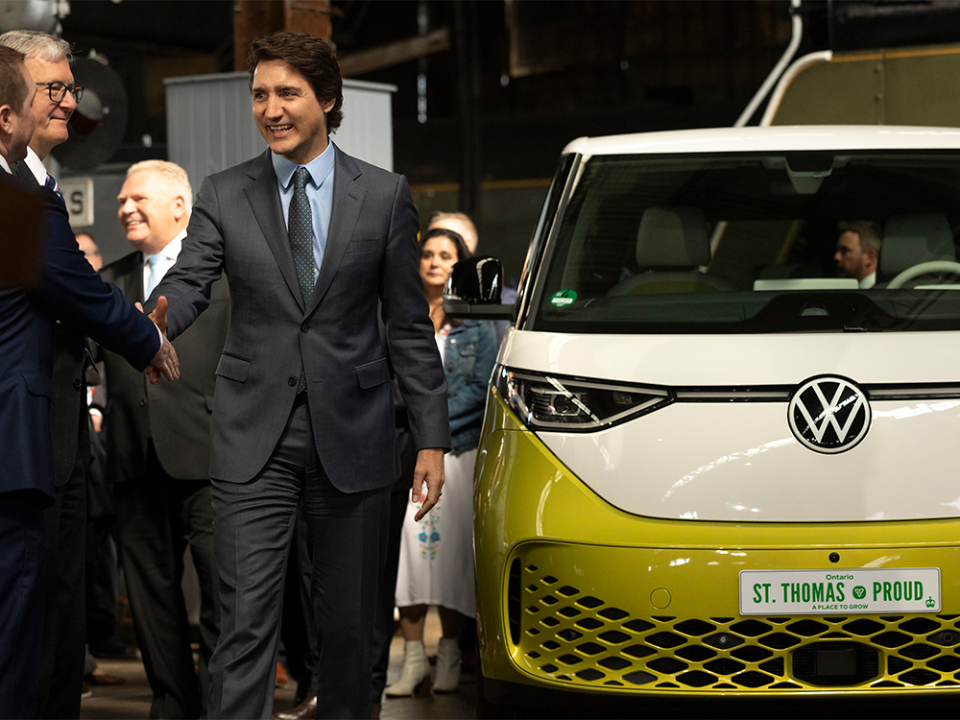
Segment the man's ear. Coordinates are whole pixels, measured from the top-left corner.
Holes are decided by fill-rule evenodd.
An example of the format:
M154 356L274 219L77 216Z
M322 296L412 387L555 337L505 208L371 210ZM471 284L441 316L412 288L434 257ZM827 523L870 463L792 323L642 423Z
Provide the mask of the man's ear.
M12 107L8 104L0 106L0 131L7 135L11 135L13 132L13 125L12 118L13 114Z
M178 223L183 218L186 213L186 204L184 198L178 195L173 198L173 206L174 218Z

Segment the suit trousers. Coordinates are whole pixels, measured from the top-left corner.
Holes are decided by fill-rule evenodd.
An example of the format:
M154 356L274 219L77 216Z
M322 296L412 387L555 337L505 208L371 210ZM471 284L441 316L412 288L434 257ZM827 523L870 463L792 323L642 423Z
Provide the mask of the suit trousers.
M417 457L417 453L412 434L407 430L398 430L397 440L401 463L401 476L391 488L389 500L389 522L385 558L380 577L372 649L373 664L372 673L372 703L380 705L386 684L391 644L395 628L394 616L396 583L398 571L403 523L409 502Z
M44 566L46 554L46 538L43 509L47 498L37 491L22 491L0 494L0 718L22 718L33 717L36 709L41 650L41 633L44 599Z
M370 718L371 640L381 555L386 532L388 488L355 493L343 493L330 484L317 454L306 397L301 394L296 401L276 447L262 471L251 481L237 484L213 479L216 546L221 580L221 638L211 663L212 681L209 714L211 718L271 718L284 580L298 503L303 500L313 558L312 592L319 646L318 718Z
M66 484L56 487L54 503L44 511L48 543L43 621L43 638L36 718L78 718L80 711L85 651L85 562L86 540L86 483L89 455L84 445L77 445L75 465ZM80 443L89 443L84 424L80 436Z
M209 480L182 480L171 477L162 469L151 439L148 443L145 478L121 483L118 487L118 529L124 573L134 625L146 672L153 694L150 718L197 718L202 715L209 685L208 663L217 641L219 622L218 584L213 531L212 488ZM182 583L184 569L183 556L188 547L197 571L201 593L199 671L195 669Z
M317 631L313 609L311 583L312 579L312 562L310 558L309 533L302 502L298 509L293 538L288 558L281 625L281 638L286 654L286 670L298 685L294 701L295 705L318 694L319 670L319 651L317 641Z

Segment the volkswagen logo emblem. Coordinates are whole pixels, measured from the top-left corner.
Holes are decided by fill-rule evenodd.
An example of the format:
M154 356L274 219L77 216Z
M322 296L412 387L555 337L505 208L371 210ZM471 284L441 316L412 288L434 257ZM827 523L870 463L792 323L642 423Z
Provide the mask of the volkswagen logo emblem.
M824 376L809 380L799 386L788 404L788 421L792 431L801 444L815 452L833 454L850 450L864 438L870 428L872 412L867 398L854 383L841 377Z

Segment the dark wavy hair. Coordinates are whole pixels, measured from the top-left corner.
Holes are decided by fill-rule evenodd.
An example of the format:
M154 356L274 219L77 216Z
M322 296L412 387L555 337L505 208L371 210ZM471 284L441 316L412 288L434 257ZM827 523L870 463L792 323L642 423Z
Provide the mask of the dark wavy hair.
M259 61L282 60L300 72L311 85L318 102L335 99L334 107L326 114L327 132L333 134L343 121L342 105L343 100L341 71L334 50L326 41L306 33L295 33L284 30L256 40L251 44L248 56L248 68L250 76L250 89L252 90L254 74Z
M471 257L470 253L462 236L455 231L444 228L434 228L425 233L421 238L420 243L421 249L429 239L439 237L443 237L452 241L457 249L457 262L461 261Z
M21 52L0 44L0 105L9 105L18 116L24 109L24 105L29 89L23 74L25 66L25 57Z

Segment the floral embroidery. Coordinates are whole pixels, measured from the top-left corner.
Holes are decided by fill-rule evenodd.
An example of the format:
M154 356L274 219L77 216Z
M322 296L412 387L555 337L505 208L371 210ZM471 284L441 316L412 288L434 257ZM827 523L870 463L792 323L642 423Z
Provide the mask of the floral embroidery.
M420 530L418 537L421 557L425 559L434 560L437 555L441 538L439 530L440 516L436 507L419 522Z

